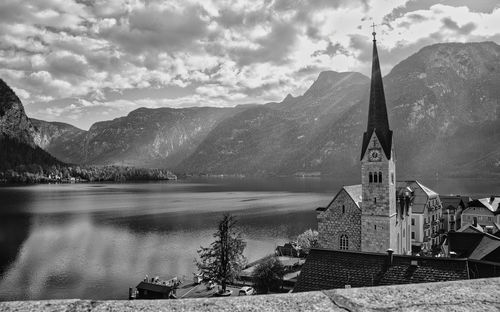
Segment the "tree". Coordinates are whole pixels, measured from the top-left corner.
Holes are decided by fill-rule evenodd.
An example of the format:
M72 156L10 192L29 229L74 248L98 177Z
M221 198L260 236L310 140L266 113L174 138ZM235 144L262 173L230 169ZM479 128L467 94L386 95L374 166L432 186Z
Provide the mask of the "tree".
M311 229L307 230L298 236L297 240L297 244L300 248L303 251L307 254L308 254L310 249L312 248L319 247L318 238L318 232Z
M238 275L243 267L246 263L246 259L243 255L244 248L246 247L246 242L241 238L241 234L236 227L236 218L226 213L218 225L218 229L213 235L215 241L211 243L209 247L201 247L198 251L200 260L196 262L198 269L203 273L209 276L209 278L222 286L222 292L225 293L227 284L232 282Z
M255 288L257 289L258 293L267 293L271 290L276 290L281 288L283 281L283 277L285 274L285 270L283 264L274 256L272 256L267 258L264 262L260 263L254 270L252 274L253 283Z

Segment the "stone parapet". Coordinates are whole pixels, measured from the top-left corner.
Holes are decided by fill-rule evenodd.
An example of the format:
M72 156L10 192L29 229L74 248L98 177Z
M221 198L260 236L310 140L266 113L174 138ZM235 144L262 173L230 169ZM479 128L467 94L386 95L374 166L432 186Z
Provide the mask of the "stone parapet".
M343 289L338 289L318 292L298 293L278 295L265 295L244 297L172 300L103 301L81 300L60 300L0 302L0 311L40 311L44 312L53 311L85 311L90 312L113 311L174 311L216 311L221 312L258 311L374 311L500 311L500 278L483 279L434 283L401 285L378 287Z

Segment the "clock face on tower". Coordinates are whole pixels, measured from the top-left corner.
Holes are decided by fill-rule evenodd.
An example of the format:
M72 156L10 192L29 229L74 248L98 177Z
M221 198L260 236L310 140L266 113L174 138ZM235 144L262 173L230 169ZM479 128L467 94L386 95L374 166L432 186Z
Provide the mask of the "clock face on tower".
M373 162L374 161L380 161L381 159L381 153L379 149L371 149L370 151L369 149L368 160Z

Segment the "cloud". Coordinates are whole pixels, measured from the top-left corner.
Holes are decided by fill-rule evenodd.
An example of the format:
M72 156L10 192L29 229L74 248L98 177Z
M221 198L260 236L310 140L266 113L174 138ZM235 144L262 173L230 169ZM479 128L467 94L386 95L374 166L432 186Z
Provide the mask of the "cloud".
M462 35L467 35L471 33L477 27L474 23L470 22L460 27L455 21L448 17L442 19L444 26L445 27L458 33Z
M349 54L348 50L339 43L334 44L331 42L329 42L327 47L323 50L316 50L312 55L313 57L323 55L334 56L338 54L348 55Z
M389 1L367 0L257 0L253 1L199 0L37 0L5 0L0 2L0 77L17 90L29 114L34 117L76 122L80 127L87 127L94 121L121 116L142 105L150 107L180 107L201 105L230 106L246 103L263 103L280 100L288 93L298 95L304 92L322 70L359 71L368 75L371 61L371 22L381 24L377 29L378 48L384 72L425 45L446 41L500 41L500 10L497 1L433 0L399 0Z

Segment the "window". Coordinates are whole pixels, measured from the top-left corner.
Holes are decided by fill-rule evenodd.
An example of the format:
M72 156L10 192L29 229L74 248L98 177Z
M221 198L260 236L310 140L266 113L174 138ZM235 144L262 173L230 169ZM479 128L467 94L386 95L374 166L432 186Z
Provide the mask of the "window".
M378 182L381 183L382 183L382 174L380 171L378 174Z
M415 239L415 232L411 232L411 238L414 239Z
M377 226L375 224L374 227L375 231L377 228Z
M415 225L415 220L413 217L411 220L411 225Z
M373 176L371 172L369 174L369 183L372 183L373 181Z
M404 239L405 235L405 229L403 229L403 235L402 235Z
M394 184L394 173L391 173L391 183Z
M344 215L345 211L345 205L342 205L342 212Z
M375 196L374 198L374 204L378 203L377 202L377 200Z
M373 175L374 181L372 182L377 183L378 183L377 174L378 173L374 173Z
M347 235L343 234L342 236L341 234L340 241L340 250L348 250L348 239Z

